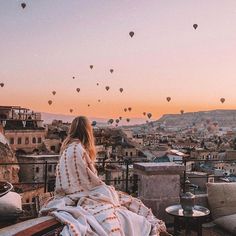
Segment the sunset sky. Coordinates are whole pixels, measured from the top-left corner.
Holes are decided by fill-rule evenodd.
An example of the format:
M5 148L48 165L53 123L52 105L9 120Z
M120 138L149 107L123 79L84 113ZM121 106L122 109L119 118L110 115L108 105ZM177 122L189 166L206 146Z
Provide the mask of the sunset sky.
M0 0L0 82L5 84L4 88L0 88L0 105L18 105L44 112L70 114L69 109L73 107L75 115L80 114L96 117L116 117L121 116L142 117L142 111L151 112L155 119L166 113L178 113L182 108L185 112L215 109L236 109L236 0L228 0L118 0L26 0L26 9L21 8L22 1L12 0ZM128 114L122 110L126 107L132 107L133 111ZM171 96L172 102L166 103L166 96ZM133 39L128 35L131 30L135 33ZM226 99L224 104L219 103L222 96ZM47 103L50 99L54 101L50 107ZM125 88L123 93L118 92L120 87ZM193 27L194 23L198 24L197 31ZM54 97L51 93L54 89L57 93ZM109 71L110 67L114 69L113 75ZM110 86L110 90L106 91L104 86ZM90 64L94 65L93 71L89 68ZM77 93L75 88L80 88L81 92Z

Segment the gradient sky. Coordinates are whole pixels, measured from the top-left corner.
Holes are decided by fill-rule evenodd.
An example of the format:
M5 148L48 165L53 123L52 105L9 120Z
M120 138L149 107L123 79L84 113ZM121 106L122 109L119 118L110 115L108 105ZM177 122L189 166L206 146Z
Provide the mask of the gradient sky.
M20 5L22 1L10 0L0 0L0 82L5 82L5 87L0 89L0 105L19 105L39 111L68 114L70 108L74 108L74 114L83 114L95 117L108 117L127 116L122 109L129 106L134 109L128 116L133 117L141 117L143 111L151 112L154 119L165 113L178 113L182 109L186 111L193 111L215 109L236 109L236 0L228 0L123 0L26 0L27 7L23 10ZM168 104L164 98L171 95L172 101ZM135 31L134 38L129 38L129 31ZM222 105L219 100L225 96L226 102ZM49 99L53 100L53 106L46 104ZM192 29L194 22L198 24L197 30ZM51 94L52 89L57 91L56 97ZM108 92L104 89L108 84L111 88ZM82 90L79 94L74 90L78 87ZM90 71L89 64L94 64L94 69ZM109 68L114 68L114 73L110 75ZM123 95L119 91L120 86L124 88ZM71 76L77 76L74 81ZM96 86L97 81L101 86ZM99 98L102 102L98 103ZM88 102L91 106L87 107Z

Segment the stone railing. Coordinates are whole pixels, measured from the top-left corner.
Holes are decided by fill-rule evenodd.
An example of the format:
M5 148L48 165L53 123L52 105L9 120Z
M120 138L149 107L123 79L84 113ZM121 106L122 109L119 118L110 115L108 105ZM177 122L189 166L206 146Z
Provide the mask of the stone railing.
M179 198L181 190L180 181L181 176L184 172L184 165L173 163L138 163L134 165L134 172L139 176L138 197L143 201L146 206L151 208L153 212L158 218L162 219L167 222L171 222L171 218L165 213L165 208L170 205L173 205L179 203Z

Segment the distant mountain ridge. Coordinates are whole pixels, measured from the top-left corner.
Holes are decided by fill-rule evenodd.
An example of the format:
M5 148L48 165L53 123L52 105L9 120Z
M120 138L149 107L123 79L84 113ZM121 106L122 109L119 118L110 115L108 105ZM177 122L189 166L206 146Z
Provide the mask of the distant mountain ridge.
M183 127L190 126L194 124L198 124L206 122L210 122L211 123L216 122L221 127L236 127L236 110L210 110L212 111L207 111L189 112L182 114L166 114L161 117L157 122L160 123L165 124L165 126L173 127L174 126Z

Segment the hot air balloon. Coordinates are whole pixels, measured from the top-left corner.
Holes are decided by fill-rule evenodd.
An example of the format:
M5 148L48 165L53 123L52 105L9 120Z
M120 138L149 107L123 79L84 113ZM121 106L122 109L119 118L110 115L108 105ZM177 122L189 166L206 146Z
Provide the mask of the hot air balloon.
M122 117L119 117L120 120L122 120Z
M90 65L90 69L93 69L93 65Z
M90 104L88 104L88 107L90 107Z
M130 122L130 119L128 118L125 120L128 122Z
M75 76L73 76L72 79L75 79Z
M130 107L129 106L128 111L131 111L133 109Z
M118 90L122 93L123 92L123 88L121 88Z
M146 114L146 112L143 112L144 117Z
M108 122L109 123L111 124L115 121L113 119L109 119Z
M220 100L222 104L225 102L225 98L221 98Z
M134 32L132 31L130 31L129 34L131 38L134 36Z
M24 9L26 7L26 3L22 2L24 3L21 3L21 7Z
M147 113L147 117L150 119L152 116L152 114L151 113Z
M112 69L110 69L110 73L113 73L115 71Z
M124 108L124 111L127 112L127 108Z
M171 101L171 97L167 97L166 99L169 103Z
M101 102L100 98L99 100L98 98L98 102Z
M70 109L70 113L74 112L73 111L73 109Z
M52 104L52 100L49 100L48 103L50 106Z
M92 126L96 126L97 122L96 121L92 121L92 125L91 123Z
M56 93L56 91L52 91L52 94L55 95Z
M181 110L180 113L183 114L184 114L184 110Z
M97 86L99 86L99 83L96 83Z
M198 26L198 24L193 24L193 28L196 30Z
M111 87L107 86L104 88L108 91L110 88Z
M4 83L0 83L0 86L3 87L4 87Z
M118 124L120 120L118 119L117 119L114 121Z
M80 91L80 88L76 88L76 90L79 94Z

